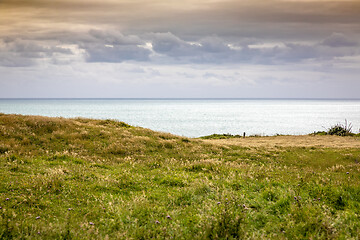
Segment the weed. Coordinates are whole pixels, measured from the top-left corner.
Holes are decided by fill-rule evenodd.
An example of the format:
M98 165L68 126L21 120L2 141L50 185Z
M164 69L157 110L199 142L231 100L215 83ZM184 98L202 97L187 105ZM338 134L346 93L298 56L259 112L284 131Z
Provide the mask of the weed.
M337 123L336 125L332 126L327 130L327 134L331 135L344 136L350 136L355 135L352 132L352 124L347 122L346 118L344 124Z

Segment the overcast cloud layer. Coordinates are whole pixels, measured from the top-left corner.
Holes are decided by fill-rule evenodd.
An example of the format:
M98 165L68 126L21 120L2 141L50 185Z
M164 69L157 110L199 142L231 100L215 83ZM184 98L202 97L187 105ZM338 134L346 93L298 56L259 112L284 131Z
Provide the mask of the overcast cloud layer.
M304 0L300 1L288 0L233 0L229 1L211 0L158 1L152 0L76 0L0 0L0 98L15 97L201 97L314 98L359 98L360 80L360 2L356 0L348 1Z

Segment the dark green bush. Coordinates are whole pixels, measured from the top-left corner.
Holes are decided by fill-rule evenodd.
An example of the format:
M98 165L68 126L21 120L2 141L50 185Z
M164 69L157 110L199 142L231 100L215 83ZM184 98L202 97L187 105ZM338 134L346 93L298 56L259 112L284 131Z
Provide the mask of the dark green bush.
M351 132L352 128L352 124L350 122L348 125L347 120L345 120L345 124L341 124L339 123L333 126L328 129L327 134L331 135L344 136L350 136L355 135Z

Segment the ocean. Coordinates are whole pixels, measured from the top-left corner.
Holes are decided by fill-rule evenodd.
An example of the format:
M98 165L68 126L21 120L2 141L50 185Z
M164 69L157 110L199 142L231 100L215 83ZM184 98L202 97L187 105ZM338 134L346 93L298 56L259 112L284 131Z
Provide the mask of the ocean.
M74 118L78 117L98 119L114 119L125 122L131 125L188 137L198 137L218 133L240 134L253 135L274 135L279 134L294 135L307 134L317 131L324 131L328 128L338 123L344 123L345 119L353 125L353 132L358 133L360 128L360 100L312 99L0 99L0 112L10 114L36 115L56 117Z

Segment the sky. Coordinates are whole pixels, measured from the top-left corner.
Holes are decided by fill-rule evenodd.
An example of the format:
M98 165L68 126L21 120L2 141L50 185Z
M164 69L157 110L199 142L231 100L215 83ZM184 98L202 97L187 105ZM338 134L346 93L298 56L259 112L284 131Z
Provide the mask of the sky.
M170 0L0 0L0 98L360 98L360 0L184 0L180 1Z

